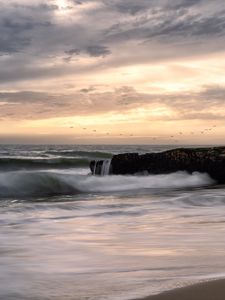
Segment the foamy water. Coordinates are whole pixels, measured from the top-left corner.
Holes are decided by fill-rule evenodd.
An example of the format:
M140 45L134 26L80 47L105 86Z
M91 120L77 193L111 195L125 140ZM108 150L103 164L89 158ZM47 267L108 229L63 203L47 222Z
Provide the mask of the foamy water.
M88 174L76 174L76 170L68 172L66 171L55 172L51 171L20 171L4 172L0 173L0 196L5 197L30 197L62 195L74 195L79 193L96 192L103 192L136 191L146 189L185 188L206 186L213 183L213 180L206 174L201 174L195 171L192 175L185 172L178 172L170 174L162 175L134 176L107 176L101 177Z
M96 177L89 174L88 162L94 158L108 158L110 154L136 150L142 153L161 149L146 149L147 147L99 147L60 147L44 148L39 146L31 147L22 146L18 148L1 148L0 153L16 158L15 166L10 162L0 165L0 278L0 299L47 299L68 299L72 300L103 299L132 299L209 278L223 277L225 265L224 252L225 217L223 212L225 207L225 187L216 185L207 174L178 172L173 174L149 176L114 176ZM51 160L47 169L43 164L28 166L24 162L25 157L33 160L44 157ZM81 168L80 163L68 165L63 159L70 154L69 159L86 160L86 164ZM56 167L54 160L56 155L63 165Z

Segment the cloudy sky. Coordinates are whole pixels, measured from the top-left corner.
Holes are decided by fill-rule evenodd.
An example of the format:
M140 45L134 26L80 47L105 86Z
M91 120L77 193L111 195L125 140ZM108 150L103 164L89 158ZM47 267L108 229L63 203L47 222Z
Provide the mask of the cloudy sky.
M225 0L58 0L0 0L0 143L10 142L21 143L101 143L194 144L224 144L225 134Z

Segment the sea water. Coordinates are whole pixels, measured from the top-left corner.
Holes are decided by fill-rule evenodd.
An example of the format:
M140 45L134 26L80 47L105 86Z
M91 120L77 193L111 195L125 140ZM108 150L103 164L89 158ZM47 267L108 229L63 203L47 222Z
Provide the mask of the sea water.
M110 159L113 154L128 152L144 153L161 151L173 148L173 146L58 146L13 146L1 145L0 150L0 299L5 300L13 299L18 300L34 299L43 300L85 300L89 299L98 300L134 299L203 280L225 276L225 259L224 255L225 243L225 188L216 184L207 174L179 172L163 175L121 176L94 176L90 175L89 162L93 159Z

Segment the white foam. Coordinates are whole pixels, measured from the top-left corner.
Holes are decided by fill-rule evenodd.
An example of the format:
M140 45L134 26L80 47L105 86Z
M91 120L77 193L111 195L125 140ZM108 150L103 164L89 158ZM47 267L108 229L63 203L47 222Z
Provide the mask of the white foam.
M49 172L45 171L39 172L18 171L16 172L12 172L0 173L0 196L39 196L63 194L74 194L78 192L107 192L126 191L146 189L180 188L204 186L211 184L214 181L206 174L197 173L189 174L185 172L179 172L170 174L162 175L134 176L95 176L64 172Z
M92 176L87 177L82 180L78 180L75 184L77 188L84 191L95 192L110 192L132 190L146 189L161 188L181 188L190 187L205 186L213 183L212 179L206 174L195 172L193 174L189 174L185 172L176 172L176 173L160 175L136 176L106 176L102 177Z

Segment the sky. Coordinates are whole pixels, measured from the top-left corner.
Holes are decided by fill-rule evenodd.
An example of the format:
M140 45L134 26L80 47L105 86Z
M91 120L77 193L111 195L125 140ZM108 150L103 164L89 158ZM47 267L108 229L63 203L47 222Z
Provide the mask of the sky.
M225 0L62 0L0 0L0 143L122 144L225 144Z

